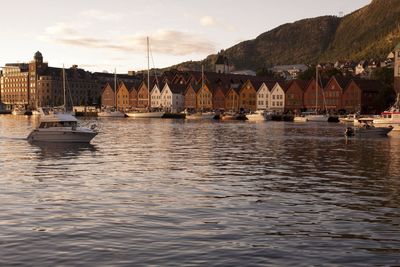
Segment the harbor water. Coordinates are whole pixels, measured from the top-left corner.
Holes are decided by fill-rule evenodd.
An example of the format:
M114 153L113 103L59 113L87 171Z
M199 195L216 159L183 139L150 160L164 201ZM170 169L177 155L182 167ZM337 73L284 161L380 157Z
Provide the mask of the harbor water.
M97 119L101 132L87 145L29 144L25 138L37 122L34 117L22 116L0 115L0 266L288 266L347 266L400 265L400 135L385 138L349 139L344 138L345 125L331 123L249 122L215 122L160 119Z

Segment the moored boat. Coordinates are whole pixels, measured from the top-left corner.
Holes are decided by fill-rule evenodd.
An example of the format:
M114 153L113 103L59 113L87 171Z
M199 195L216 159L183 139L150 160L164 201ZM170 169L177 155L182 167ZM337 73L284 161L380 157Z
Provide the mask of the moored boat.
M349 137L354 137L352 136L361 137L372 137L387 136L390 131L392 131L393 127L375 127L372 125L365 125L361 127L348 127L345 132L345 135Z
M382 113L380 117L378 118L373 119L373 124L377 127L393 127L394 132L395 131L399 131L400 129L400 94L398 94L397 97L395 104L392 106L387 110L383 112Z
M266 112L263 110L257 110L257 111L249 113L245 115L249 121L265 121L266 119Z
M125 115L124 113L120 111L115 109L116 108L105 108L98 112L97 115L99 117L125 117Z
M26 111L25 107L21 106L15 106L12 111L12 115L25 115Z

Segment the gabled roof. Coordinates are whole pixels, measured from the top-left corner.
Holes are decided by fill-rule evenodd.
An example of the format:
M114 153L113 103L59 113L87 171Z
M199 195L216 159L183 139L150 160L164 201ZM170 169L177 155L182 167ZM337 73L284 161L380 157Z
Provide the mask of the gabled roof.
M305 92L305 88L306 90L308 83L309 85L309 81L306 81L298 79L293 79L295 80L291 80L287 86L287 90L288 89L294 84L297 84L303 92L304 90Z
M119 84L118 88L119 88L123 85L121 84L125 85L125 86L129 92L133 89L135 89L136 90L140 84L140 82L139 81L135 81L134 83L134 81L128 82L120 81Z
M112 86L108 83L106 83L103 87L101 91L101 94L103 94L107 87L108 88L109 86L109 89L110 87L113 92L114 92L113 86Z
M286 82L282 81L277 81L273 87L273 88L269 89L271 90L276 87L278 85L281 87L284 92L286 92L288 87L288 84Z
M220 54L219 56L218 54L218 56L215 63L217 65L222 65L226 63L226 59L227 59L226 57Z
M351 81L352 79L347 77L339 76L335 76L331 78L335 78L340 87L344 90L348 85Z
M173 94L182 94L182 96L185 91L187 87L187 85L185 84L168 84L168 85L170 89Z

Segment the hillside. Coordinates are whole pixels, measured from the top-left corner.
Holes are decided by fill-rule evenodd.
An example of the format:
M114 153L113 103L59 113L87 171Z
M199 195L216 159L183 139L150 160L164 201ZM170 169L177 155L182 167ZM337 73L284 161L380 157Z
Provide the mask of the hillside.
M292 23L282 25L272 30L259 35L256 39L242 42L222 52L229 58L230 64L234 65L236 69L258 69L274 65L303 63L310 64L323 61L350 60L355 60L375 58L384 58L400 40L400 5L399 0L373 0L370 4L356 11L341 18L332 16L326 16L302 20ZM184 69L199 70L202 62L190 61L170 67ZM217 55L211 55L202 61L207 70L212 70Z

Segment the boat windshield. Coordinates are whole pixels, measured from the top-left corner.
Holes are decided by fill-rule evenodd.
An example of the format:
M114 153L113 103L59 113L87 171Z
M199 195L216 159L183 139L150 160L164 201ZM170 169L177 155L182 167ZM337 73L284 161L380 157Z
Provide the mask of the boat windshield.
M76 128L77 126L77 122L73 121L64 121L60 122L41 122L39 128L43 128L58 127L71 127Z

